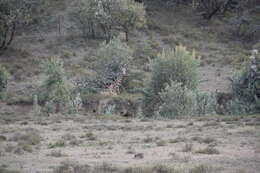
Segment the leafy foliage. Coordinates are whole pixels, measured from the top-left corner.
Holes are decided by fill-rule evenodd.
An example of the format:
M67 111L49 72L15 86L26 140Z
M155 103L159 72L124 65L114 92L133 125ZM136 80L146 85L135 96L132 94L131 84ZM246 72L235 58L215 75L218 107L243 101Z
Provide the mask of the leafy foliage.
M234 76L232 82L232 87L233 91L234 99L230 104L229 106L232 114L251 113L259 113L260 111L260 80L259 75L260 67L260 58L257 50L253 50L253 55L249 58L251 58L251 62L246 64L243 69Z
M196 89L198 83L196 70L198 65L198 60L195 59L195 52L190 52L183 46L178 46L174 49L165 50L160 54L159 54L157 59L154 60L152 68L152 78L148 86L145 90L144 95L145 94L143 111L146 116L151 116L158 107L158 105L161 101L160 100L159 93L163 91L167 85L170 85L172 81L177 83L181 83L183 87L192 90Z
M251 87L247 84L246 80L248 79L249 73L248 69L246 68L244 68L233 77L233 81L232 85L233 93L235 97L235 98L229 105L230 113L233 114L253 113L259 113L260 109L260 101L257 95L257 93L260 91L255 87Z
M194 114L195 114L199 116L209 114L215 113L216 101L215 96L214 94L210 94L205 92L197 91L196 89L195 94L195 104L193 106L195 107L193 115Z
M123 30L126 34L126 40L128 40L128 34L130 30L143 26L145 22L145 11L143 5L132 0L119 0L115 1L107 0L81 0L78 6L78 8L74 14L76 20L80 25L81 30L85 36L90 36L93 38L100 36L106 38L107 42L116 34L116 30Z
M193 106L195 102L195 96L193 91L184 86L183 87L181 83L177 83L171 82L171 84L166 86L165 90L164 91L159 93L162 104L159 108L159 115L163 116L164 117L170 117L184 115L190 115L193 111Z
M133 52L130 47L128 47L126 43L123 43L120 39L116 38L112 40L107 44L103 42L97 52L96 57L98 60L97 64L95 68L96 71L98 75L98 80L103 83L101 84L102 88L106 87L108 83L109 84L112 83L116 78L118 73L121 71L121 67L125 66L126 67L128 66L130 61L132 57Z
M73 92L73 84L67 80L63 66L63 62L57 57L51 57L51 58L44 62L45 73L47 77L43 84L42 88L44 89L44 95L42 95L44 101L48 112L52 112L55 111L56 113L62 111L68 112L78 110L77 106L76 108L74 107L78 105L79 104L75 104L75 99L80 99Z
M185 86L184 87L181 83L171 82L170 85L166 85L166 87L163 91L159 93L161 102L161 104L158 111L159 115L165 117L170 118L178 116L193 115L204 115L208 113L212 113L214 109L213 110L213 105L215 105L211 102L215 99L206 93L203 93L198 91L189 89Z
M144 26L146 21L145 16L145 10L143 4L141 3L136 2L132 0L119 0L117 6L114 11L113 14L113 19L114 19L116 24L125 32L125 37L127 42L129 39L129 31L133 29L142 27Z
M101 31L107 34L108 34L107 37L111 37L110 32L111 34L111 13L110 15L111 4L106 4L106 8L105 6L105 2L107 1L101 0L98 1L94 0L81 0L78 6L78 9L74 13L76 21L78 21L80 25L80 29L82 30L84 36L90 36L94 38L96 38ZM103 31L101 29L102 27ZM109 39L111 38L106 38Z
M39 5L41 1L25 0L0 0L0 51L3 50L7 49L8 46L12 43L15 33L17 26L17 24L25 24L29 23L32 19L31 15L33 11L37 10L36 9Z

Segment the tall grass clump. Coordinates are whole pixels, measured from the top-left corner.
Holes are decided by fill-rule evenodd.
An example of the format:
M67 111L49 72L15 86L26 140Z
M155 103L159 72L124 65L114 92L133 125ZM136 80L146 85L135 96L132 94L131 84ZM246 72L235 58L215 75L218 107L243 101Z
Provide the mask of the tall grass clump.
M158 114L165 117L170 117L182 115L189 115L196 112L199 114L206 112L206 108L209 104L203 105L197 101L201 100L203 104L206 102L202 99L208 99L208 97L202 97L203 94L197 91L198 80L197 77L197 69L199 62L196 58L195 53L189 51L183 46L177 46L175 49L163 50L154 61L152 65L152 77L150 82L146 88L144 92L144 97L143 112L145 116L152 116Z
M5 94L7 87L9 73L7 72L6 68L1 65L0 66L0 100L5 99Z

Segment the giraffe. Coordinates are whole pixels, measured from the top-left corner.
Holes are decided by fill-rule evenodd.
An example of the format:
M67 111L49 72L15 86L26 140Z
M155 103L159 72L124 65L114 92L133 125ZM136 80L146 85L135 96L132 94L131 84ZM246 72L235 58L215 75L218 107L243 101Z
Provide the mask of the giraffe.
M124 65L120 67L120 70L117 75L115 81L111 84L110 84L108 88L110 96L111 95L117 95L119 93L119 89L121 85L123 78L126 74L126 69L127 71L126 64L124 64Z

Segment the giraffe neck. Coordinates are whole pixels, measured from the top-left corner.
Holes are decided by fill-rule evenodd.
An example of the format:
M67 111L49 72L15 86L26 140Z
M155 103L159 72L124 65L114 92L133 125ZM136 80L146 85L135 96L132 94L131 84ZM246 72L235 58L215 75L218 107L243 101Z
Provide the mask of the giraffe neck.
M118 92L119 94L119 88L122 82L124 74L125 74L125 70L121 70L118 75L115 81L108 87L109 91L112 95L117 95Z

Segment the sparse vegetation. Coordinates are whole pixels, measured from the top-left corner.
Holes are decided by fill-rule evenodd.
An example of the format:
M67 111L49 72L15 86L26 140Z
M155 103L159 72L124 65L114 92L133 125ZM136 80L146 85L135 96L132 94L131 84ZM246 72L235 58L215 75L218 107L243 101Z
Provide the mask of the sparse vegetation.
M198 61L195 58L195 54L190 52L183 46L179 46L174 49L167 50L163 50L163 51L154 62L152 67L153 71L152 74L152 78L148 86L145 91L143 112L146 116L150 116L154 115L156 109L163 103L160 98L160 92L163 92L167 84L170 85L174 83L180 83L180 87L187 87L183 90L191 89L195 89L198 83L196 69L198 65Z
M51 57L51 58L44 62L45 73L47 77L47 78L44 82L42 87L44 91L41 93L42 101L45 102L46 111L49 113L55 112L56 113L63 112L67 113L74 112L78 112L82 104L81 101L80 95L74 96L73 89L73 85L66 77L64 69L62 60L57 57Z
M206 148L195 151L195 153L202 154L210 154L208 155L215 154L219 154L220 153L219 150L215 149L217 148L210 147L206 147Z
M43 172L66 173L201 173L228 172L257 172L260 167L255 157L259 152L258 139L260 86L259 81L259 53L260 48L259 37L259 0L84 0L0 0L0 173L11 173L10 169L26 172ZM234 69L242 71L232 78ZM56 168L64 158L67 162ZM251 57L250 49L255 49Z
M185 144L181 151L184 152L192 152L193 148L193 144L188 142L186 143Z
M55 142L56 143L51 143L49 144L49 148L54 148L61 147L65 147L66 143L67 142L61 139Z
M0 166L0 173L20 173L17 171L12 171L5 168L1 168Z

